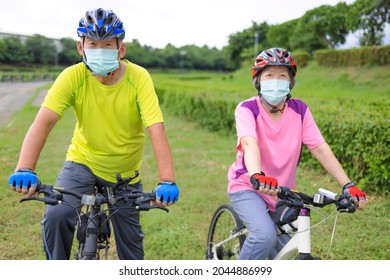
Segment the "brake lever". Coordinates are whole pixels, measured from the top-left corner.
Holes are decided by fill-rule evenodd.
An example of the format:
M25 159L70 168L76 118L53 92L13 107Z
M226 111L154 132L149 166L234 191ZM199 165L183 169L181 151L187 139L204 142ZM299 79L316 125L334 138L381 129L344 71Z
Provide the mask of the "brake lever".
M151 209L159 209L164 211L169 212L169 209L165 207L155 205L151 206L152 205L147 205L143 204L143 205L136 206L136 209L140 211L149 211Z
M290 203L292 202L284 199L281 200L279 200L276 204L276 206L277 208L282 206L285 205L288 207L292 207L293 205L293 203Z
M63 198L63 197L62 193L56 190L53 186L45 185L39 185L39 188L37 188L38 193L40 193L44 194L45 198L50 197L48 198L53 198L57 200L62 200Z
M52 205L53 206L58 204L61 202L58 199L50 197L46 197L42 198L38 197L28 197L26 198L22 198L20 201L20 203L27 201L35 200L38 201L42 202L48 205Z

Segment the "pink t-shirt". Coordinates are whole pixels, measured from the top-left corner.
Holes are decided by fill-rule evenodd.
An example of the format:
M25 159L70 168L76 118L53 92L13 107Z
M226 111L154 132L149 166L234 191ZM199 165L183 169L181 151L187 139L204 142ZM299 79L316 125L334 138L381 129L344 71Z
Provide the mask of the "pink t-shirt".
M237 135L238 136L237 147L236 162L232 164L228 172L228 192L232 193L245 190L252 190L252 186L249 174L245 166L240 140L245 136L252 136L256 138L260 149L262 171L268 176L276 177L280 186L285 186L294 189L296 186L296 172L301 153L302 144L305 144L310 150L316 148L325 141L313 118L308 106L300 100L296 99L290 99L279 121L275 122L261 104L258 95L251 98L240 103L237 107L235 112ZM275 211L276 198L264 194L260 194L263 198L271 211Z

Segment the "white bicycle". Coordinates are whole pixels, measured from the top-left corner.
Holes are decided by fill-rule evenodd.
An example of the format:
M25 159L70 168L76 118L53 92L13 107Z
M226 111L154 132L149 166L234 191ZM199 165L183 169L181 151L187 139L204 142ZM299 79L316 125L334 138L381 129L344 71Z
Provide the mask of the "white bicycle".
M314 207L322 207L333 204L338 212L344 212L353 213L356 209L355 205L351 199L327 190L321 188L312 196L306 194L301 192L291 190L286 187L279 187L280 189L278 196L281 200L277 203L277 208L284 207L275 224L279 234L289 234L291 238L273 259L278 260L291 260L295 255L297 260L306 260L321 259L311 255L311 221L310 210ZM248 233L247 229L233 208L231 204L222 204L215 212L212 218L208 234L207 245L206 259L211 260L230 260L239 258L240 252Z

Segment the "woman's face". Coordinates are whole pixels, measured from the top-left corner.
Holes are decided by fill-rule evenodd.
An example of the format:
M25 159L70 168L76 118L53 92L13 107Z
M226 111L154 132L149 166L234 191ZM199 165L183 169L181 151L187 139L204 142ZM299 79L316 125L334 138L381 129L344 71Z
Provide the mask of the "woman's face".
M275 79L281 80L285 80L290 81L290 76L288 68L284 66L268 66L270 67L266 67L261 73L260 80L277 80Z

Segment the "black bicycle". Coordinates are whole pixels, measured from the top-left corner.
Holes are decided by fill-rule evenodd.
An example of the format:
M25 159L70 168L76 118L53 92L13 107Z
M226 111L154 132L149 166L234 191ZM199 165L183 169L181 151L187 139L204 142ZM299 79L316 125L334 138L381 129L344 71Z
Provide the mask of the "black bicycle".
M74 256L75 260L96 260L100 259L100 251L104 250L106 260L108 257L108 251L110 247L110 238L111 234L110 217L116 213L119 209L130 208L140 211L148 211L151 209L160 209L169 212L167 208L154 204L156 196L154 192L142 192L129 183L138 176L138 171L134 177L122 179L120 174L116 174L117 182L114 186L96 186L93 194L89 195L67 190L60 187L39 183L36 187L38 194L43 194L43 197L38 196L23 198L19 202L32 201L39 201L49 205L54 205L63 204L68 206L74 208L78 215L77 228L76 234L78 242L78 249ZM68 203L64 198L64 194L71 195L81 200L82 207L79 209ZM126 201L122 206L114 208L113 205L120 201ZM109 204L112 211L110 215L107 215L108 209Z

